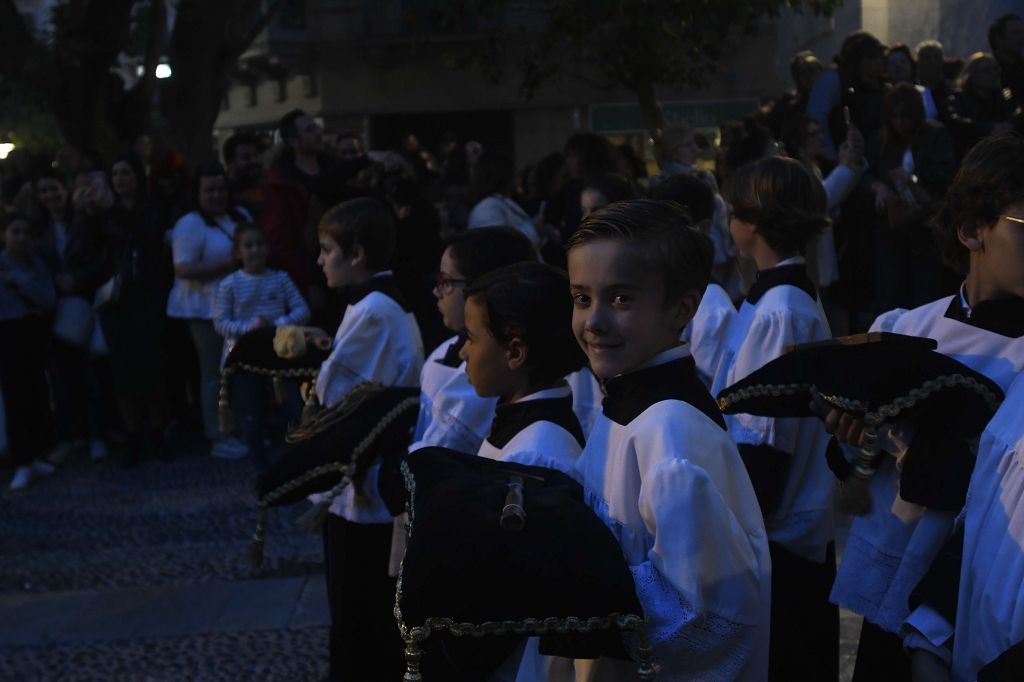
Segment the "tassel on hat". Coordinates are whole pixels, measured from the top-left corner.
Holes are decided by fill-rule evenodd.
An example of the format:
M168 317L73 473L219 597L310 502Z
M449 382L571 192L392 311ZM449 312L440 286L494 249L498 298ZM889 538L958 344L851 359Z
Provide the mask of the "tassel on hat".
M875 472L873 465L878 456L878 437L876 427L872 424L867 424L864 429L862 447L852 474L846 480L843 484L840 497L840 507L842 511L855 515L864 515L871 511L871 497L869 489L869 484Z
M222 372L220 386L218 404L218 428L223 433L232 433L235 429L235 422L229 398L229 376L228 372Z
M308 530L315 533L320 531L326 521L332 501L349 485L349 480L346 475L335 487L323 494L320 498L309 510L299 517L298 521L299 525Z
M273 375L272 382L275 401L276 405L281 405L285 404L287 397L283 377L277 375Z

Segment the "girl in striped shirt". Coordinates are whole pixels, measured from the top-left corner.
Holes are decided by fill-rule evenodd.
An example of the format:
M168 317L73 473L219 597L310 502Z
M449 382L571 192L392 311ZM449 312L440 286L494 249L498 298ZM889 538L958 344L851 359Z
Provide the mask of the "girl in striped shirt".
M310 319L310 310L286 272L267 268L267 242L262 228L255 224L240 224L233 234L233 253L242 264L242 268L230 274L219 284L214 305L214 327L225 339L222 361L240 336L262 326L301 325ZM265 457L263 435L262 418L268 382L268 378L242 372L232 382L236 415L240 416L241 437L248 451L259 461ZM297 387L288 386L287 418L297 417L301 407ZM244 456L245 451L238 449L230 451L237 456Z

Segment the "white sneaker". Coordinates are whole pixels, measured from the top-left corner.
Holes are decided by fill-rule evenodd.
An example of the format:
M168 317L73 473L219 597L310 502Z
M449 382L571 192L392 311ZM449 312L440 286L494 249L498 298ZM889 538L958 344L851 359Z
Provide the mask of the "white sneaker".
M14 476L9 485L9 490L14 491L22 490L26 488L31 480L32 474L30 466L22 466L17 468Z
M93 439L90 443L90 458L94 461L101 461L106 459L108 455L108 449L106 443L100 439Z
M37 459L32 462L30 466L32 476L37 477L43 477L51 475L57 470L52 464Z
M245 457L248 453L248 448L240 441L232 436L225 436L214 443L211 449L211 456L222 459L239 459Z
M50 453L47 458L48 461L55 464L59 464L65 461L73 449L73 445L67 441L60 441Z

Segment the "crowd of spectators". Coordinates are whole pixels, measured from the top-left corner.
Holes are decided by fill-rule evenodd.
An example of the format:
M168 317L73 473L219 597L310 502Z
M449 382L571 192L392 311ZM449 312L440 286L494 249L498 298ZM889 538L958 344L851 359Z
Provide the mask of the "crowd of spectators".
M937 41L887 46L865 31L852 33L829 66L810 53L797 54L790 63L795 89L713 134L679 125L661 132L657 173L651 175L636 149L593 133L576 132L562 148L517 171L510 156L448 132L434 154L411 134L386 151L366 151L361 136L345 131L324 132L314 117L296 109L279 122L276 145L267 136L236 134L223 144L221 160L189 169L176 150L156 149L145 135L112 162L66 145L50 159L15 155L3 165L3 247L0 258L0 379L7 423L6 449L16 471L10 487L21 488L80 450L104 460L114 444L124 465L135 465L145 456L172 457L164 439L172 428L201 430L217 457L261 455L264 433L243 429L234 435L220 432L217 417L219 370L226 344L256 326L304 321L333 333L345 308L345 296L329 291L318 266L317 225L325 210L351 197L374 196L388 201L398 222L394 275L418 320L428 351L446 337L432 293L444 240L461 230L505 224L524 232L547 262L564 266L563 244L583 217L604 204L644 195L676 175L693 176L714 190L714 218L708 228L715 247L715 276L735 300L743 296L755 273L737 258L719 188L743 164L782 153L804 162L825 185L832 225L806 255L836 335L863 330L880 311L929 302L957 285L943 266L928 221L966 152L984 136L1024 130L1024 22L1014 14L997 19L988 33L991 52L951 59ZM269 296L262 280L287 304L279 313L243 314L251 296ZM222 281L238 271L252 277L233 280L233 299L217 298ZM269 386L257 386L252 392L269 401Z

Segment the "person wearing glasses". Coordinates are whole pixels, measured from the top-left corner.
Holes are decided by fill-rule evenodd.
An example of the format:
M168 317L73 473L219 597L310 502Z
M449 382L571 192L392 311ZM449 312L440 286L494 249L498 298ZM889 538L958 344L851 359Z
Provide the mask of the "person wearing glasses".
M948 191L935 223L947 263L966 275L958 293L910 310L896 309L879 316L870 330L934 338L938 350L990 378L1005 391L1024 368L1024 139L1009 135L986 138L968 154ZM899 495L903 457L916 435L897 422L878 436L893 457L885 459L871 483L872 511L853 520L848 542L831 595L832 602L864 616L853 681L911 680L911 660L949 660L953 629L933 611L919 610L911 616L908 599L949 537L957 512L963 505L968 483L960 467L930 473L945 480L936 489L957 492L919 504L908 502ZM856 416L822 408L827 430L842 442L855 446L861 442L862 425ZM1000 556L977 556L980 561L1000 561ZM912 633L905 643L900 634L908 631ZM988 475L976 468L973 476ZM978 468L987 462L979 458Z
M466 339L464 308L466 287L481 276L505 266L524 261L537 262L536 251L524 233L510 227L490 227L471 230L455 235L448 243L441 257L439 271L433 291L444 326L457 334L438 346L427 359L420 375L420 409L409 453L426 446L441 446L467 453L476 453L487 434L495 409L496 399L479 397L469 383L465 363L459 356Z

